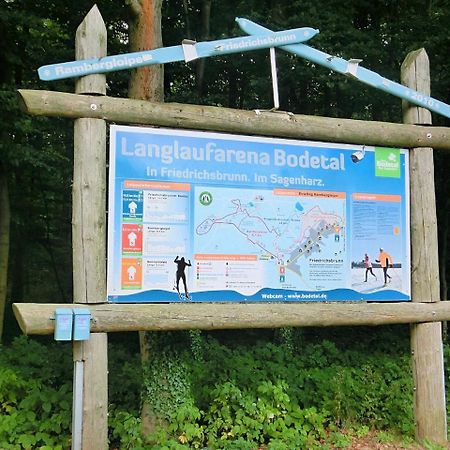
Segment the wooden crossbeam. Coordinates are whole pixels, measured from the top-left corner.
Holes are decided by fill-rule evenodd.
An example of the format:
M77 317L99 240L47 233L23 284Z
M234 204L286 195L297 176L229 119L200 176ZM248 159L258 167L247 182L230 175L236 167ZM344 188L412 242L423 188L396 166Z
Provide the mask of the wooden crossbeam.
M19 90L21 108L28 114L40 116L51 116L71 118L93 118L128 124L139 124L255 135L283 137L287 138L397 147L405 148L430 147L450 150L450 128L358 120L269 112L258 113L254 111L249 111L219 107L171 103L158 103L131 99L94 96L39 90Z
M370 326L395 324L437 322L450 320L450 302L424 303L345 303L304 303L288 304L284 303L254 304L216 303L130 304L57 304L15 303L13 307L14 313L23 332L28 335L46 335L54 333L54 312L56 307L87 308L91 311L92 318L91 331L95 333L104 332L149 331L199 329L209 330L251 328L306 327L341 326L354 326L363 325Z

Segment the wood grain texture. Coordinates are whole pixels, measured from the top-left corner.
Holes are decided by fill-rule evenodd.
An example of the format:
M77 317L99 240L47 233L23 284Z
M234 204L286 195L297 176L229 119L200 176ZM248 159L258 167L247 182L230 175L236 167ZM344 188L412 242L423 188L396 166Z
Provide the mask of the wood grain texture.
M72 219L74 301L84 305L103 301L106 297L106 123L103 119L89 118L77 118L74 124L74 167ZM81 450L106 450L108 446L108 427L107 412L108 408L107 333L93 333L89 340L74 344L74 356L80 352L84 363L83 382L84 387L81 442ZM105 25L97 7L94 6L80 25L76 34L76 59L86 59L105 56L107 35ZM75 88L77 94L84 93L104 95L106 91L106 77L100 74L78 78Z
M440 302L437 225L435 199L433 149L411 148L410 153L411 231L411 293L413 302L434 302L435 307L449 302ZM442 332L441 322L412 324L411 329L411 346L413 358L414 394L414 404L416 427L416 438L420 440L427 439L440 444L445 443L447 439L447 433ZM430 71L428 57L424 49L409 53L402 65L401 81L410 88L429 95L430 91ZM431 124L431 112L403 101L403 119L405 123Z
M97 119L76 119L74 126L74 166L72 224L74 287L74 301L84 303L103 303L106 298L106 159L106 126L105 121Z
M77 27L75 42L75 54L76 60L81 60L95 58L100 58L107 55L107 34L106 27L97 5L94 5L81 24ZM83 94L106 95L106 79L104 74L94 74L77 78L75 84L75 92L79 94Z
M92 304L88 305L76 304L58 304L17 303L13 305L13 310L23 332L28 335L39 334L52 334L54 330L54 312L56 307L67 307L71 308L88 307L93 317L91 328L93 332L149 331L199 329L209 330L251 328L271 328L292 326L305 327L380 325L407 323L432 322L450 320L450 302L428 303L406 303L316 303L288 304L284 303L252 304L221 303L157 304Z
M39 90L18 90L21 108L28 114L72 118L97 118L119 123L157 126L267 136L349 143L365 145L377 145L395 147L430 147L450 150L450 128L442 127L424 126L312 116L265 112L258 114L254 111L249 111L218 107L171 103L160 103L124 98L100 97Z

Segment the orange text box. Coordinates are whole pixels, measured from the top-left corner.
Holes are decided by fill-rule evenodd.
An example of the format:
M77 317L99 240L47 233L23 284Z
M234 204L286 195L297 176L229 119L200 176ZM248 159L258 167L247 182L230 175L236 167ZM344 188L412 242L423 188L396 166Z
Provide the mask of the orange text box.
M121 279L122 289L142 289L142 260L139 258L122 258L121 271Z
M353 193L351 198L355 201L368 201L389 202L401 202L401 196L399 195L376 194L359 193Z
M329 198L346 199L346 193L344 192L324 191L302 190L286 189L278 188L273 191L274 195L283 196L292 196L296 197L301 196L305 197L322 198Z
M190 191L190 184L184 183L176 183L153 181L141 181L127 180L123 183L125 188L140 189L154 189L161 190L182 191Z

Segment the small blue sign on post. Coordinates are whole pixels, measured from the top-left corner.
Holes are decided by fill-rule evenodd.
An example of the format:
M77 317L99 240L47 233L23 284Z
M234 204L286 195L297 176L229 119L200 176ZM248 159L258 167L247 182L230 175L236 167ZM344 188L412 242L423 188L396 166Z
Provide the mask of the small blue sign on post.
M73 340L75 341L88 340L90 336L90 328L91 314L89 310L81 308L73 309L74 322L73 329L74 329L73 336Z
M68 308L56 308L55 313L55 322L54 339L58 341L68 341L72 340L73 316L72 309Z

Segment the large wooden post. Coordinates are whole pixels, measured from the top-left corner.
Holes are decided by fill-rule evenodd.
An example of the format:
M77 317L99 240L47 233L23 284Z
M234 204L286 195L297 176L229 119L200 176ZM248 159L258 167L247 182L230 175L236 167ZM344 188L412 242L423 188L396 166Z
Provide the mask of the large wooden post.
M432 148L412 148L410 152L411 212L411 240L412 298L414 302L440 302L437 229L435 201L433 152ZM426 438L438 443L446 442L447 434L443 357L441 321L436 323L416 324L411 325L411 343L413 363L416 434L418 441ZM428 57L424 49L409 53L403 62L401 76L403 84L427 95L430 95L430 74ZM431 114L428 110L403 102L403 119L404 123L423 124L431 124Z
M81 118L74 121L74 164L72 229L73 239L74 303L103 303L106 299L106 150L106 120ZM83 362L83 395L81 445L82 449L103 450L108 448L107 431L107 333L92 333L89 340L74 343L74 361ZM86 59L106 56L107 31L98 8L94 6L80 25L76 34L76 59ZM106 95L106 79L104 75L97 74L79 78L76 83L75 90L77 94ZM92 103L91 108L97 108Z

